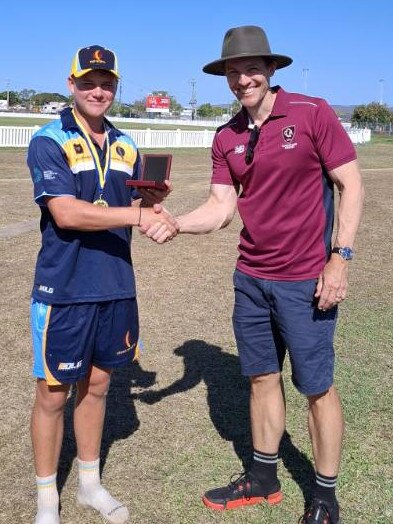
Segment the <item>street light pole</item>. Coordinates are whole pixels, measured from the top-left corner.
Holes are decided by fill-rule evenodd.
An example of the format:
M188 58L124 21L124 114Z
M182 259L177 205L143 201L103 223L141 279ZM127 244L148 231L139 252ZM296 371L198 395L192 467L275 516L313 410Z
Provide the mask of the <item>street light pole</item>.
M10 80L7 80L6 86L7 92L7 109L9 109L10 103Z
M189 103L192 109L192 119L193 121L195 119L195 115L197 102L195 91L195 87L196 83L195 79L191 79L190 83L192 87L192 91L191 98Z

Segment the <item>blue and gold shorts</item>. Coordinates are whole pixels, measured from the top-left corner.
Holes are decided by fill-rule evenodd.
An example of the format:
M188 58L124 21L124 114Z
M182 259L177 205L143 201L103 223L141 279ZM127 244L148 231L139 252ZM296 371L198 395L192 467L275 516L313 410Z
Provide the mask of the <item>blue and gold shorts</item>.
M48 305L33 299L31 305L31 324L33 343L33 376L47 380L47 385L73 384L87 376L92 365L109 370L124 365L138 357L138 341L139 333L138 310L136 299L127 299L94 303L67 304L63 305Z

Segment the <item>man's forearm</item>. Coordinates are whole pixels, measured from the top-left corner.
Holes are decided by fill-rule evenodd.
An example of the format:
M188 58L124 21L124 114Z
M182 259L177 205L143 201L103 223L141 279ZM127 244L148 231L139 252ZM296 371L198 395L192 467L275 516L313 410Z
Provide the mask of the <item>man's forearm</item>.
M214 209L212 205L207 203L194 210L184 215L176 217L178 223L180 228L178 233L201 234L206 234L220 229L227 226L233 218L234 212L228 212L224 210Z
M363 187L360 183L358 188L343 188L340 197L337 216L338 220L337 234L334 243L335 246L342 247L344 246L353 247L356 235L360 222L362 212L364 197L364 192Z

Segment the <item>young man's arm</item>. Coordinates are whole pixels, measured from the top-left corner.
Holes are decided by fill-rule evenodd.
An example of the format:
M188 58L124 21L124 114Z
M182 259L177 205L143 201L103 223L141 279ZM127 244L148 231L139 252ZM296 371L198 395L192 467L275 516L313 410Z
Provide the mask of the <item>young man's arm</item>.
M338 221L337 234L333 244L336 247L353 247L361 216L364 198L364 190L359 167L357 161L352 161L330 171L329 175L337 187L340 194L340 199L338 207ZM323 310L328 309L345 299L348 286L348 265L350 262L346 261L338 254L332 254L319 278L315 296L319 298L318 307Z
M52 215L58 227L65 229L70 229L84 231L97 231L123 227L143 225L147 227L157 224L165 230L168 237L169 238L176 234L177 230L177 225L175 219L166 211L162 207L157 205L147 208L139 208L139 206L121 207L112 207L104 208L82 200L66 196L60 196L56 197L47 197L46 201L48 208Z

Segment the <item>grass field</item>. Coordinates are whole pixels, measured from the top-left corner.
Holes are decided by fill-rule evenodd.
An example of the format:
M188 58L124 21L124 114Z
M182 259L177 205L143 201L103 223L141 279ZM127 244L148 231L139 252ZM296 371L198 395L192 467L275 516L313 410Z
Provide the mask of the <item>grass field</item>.
M287 432L280 449L279 473L285 496L283 503L276 507L252 507L223 514L209 511L199 501L205 489L226 484L232 474L242 471L242 463L249 458L250 438L248 423L248 383L240 377L238 359L230 321L232 310L232 278L240 223L237 217L227 229L208 236L182 236L163 246L157 246L136 234L133 243L133 257L136 271L144 351L140 362L114 374L108 400L106 425L102 449L103 483L128 506L133 524L207 524L211 523L262 524L295 524L303 511L304 501L309 495L312 476L312 455L307 433L306 402L291 385L288 366L284 371L287 394ZM393 520L392 416L393 236L393 145L390 141L378 140L358 148L367 193L365 211L356 246L356 257L351 265L349 298L342 304L336 340L337 361L336 384L341 394L347 424L342 466L338 489L345 524L391 524ZM38 211L32 202L31 185L25 163L25 150L0 150L0 172L1 204L0 211L2 364L0 374L1 413L0 426L0 490L1 496L0 523L32 523L35 506L34 474L29 435L29 420L34 388L30 372L29 296L40 238L37 225ZM168 207L177 213L190 209L203 201L208 192L210 165L209 150L178 150L174 152L173 173L174 190L168 201ZM67 425L59 473L63 524L98 523L102 521L94 513L75 505L76 474L74 462L75 444L70 425L71 397L66 412Z

